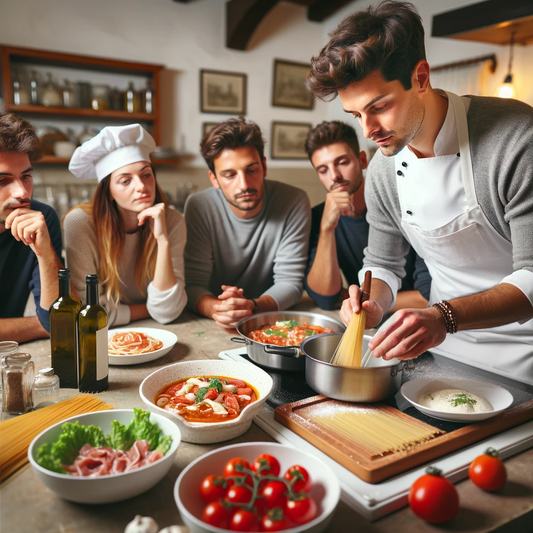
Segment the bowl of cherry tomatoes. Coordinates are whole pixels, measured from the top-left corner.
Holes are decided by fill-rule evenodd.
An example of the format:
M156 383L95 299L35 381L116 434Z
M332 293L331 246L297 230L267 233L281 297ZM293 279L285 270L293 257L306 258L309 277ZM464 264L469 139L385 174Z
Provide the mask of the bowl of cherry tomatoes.
M192 533L223 533L229 531L286 531L290 533L318 533L326 531L340 497L340 486L336 477L330 468L318 459L299 450L275 443L260 442L239 444L224 447L201 456L186 467L177 479L174 489L174 497L183 521Z

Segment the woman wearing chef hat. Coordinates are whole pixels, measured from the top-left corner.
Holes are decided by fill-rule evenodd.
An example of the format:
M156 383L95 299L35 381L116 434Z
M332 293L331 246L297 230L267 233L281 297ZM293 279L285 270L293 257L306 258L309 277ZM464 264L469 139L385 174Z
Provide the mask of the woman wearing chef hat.
M83 301L85 297L85 275L97 273L101 281L100 302L108 311L110 325L122 325L134 320L150 317L161 323L168 323L180 316L185 304L183 253L186 240L186 228L183 216L178 212L169 208L162 192L157 183L149 155L155 148L154 139L138 124L119 127L106 127L96 136L76 149L68 168L78 179L98 179L98 187L91 202L74 207L64 218L64 232L67 262L72 274L73 284Z

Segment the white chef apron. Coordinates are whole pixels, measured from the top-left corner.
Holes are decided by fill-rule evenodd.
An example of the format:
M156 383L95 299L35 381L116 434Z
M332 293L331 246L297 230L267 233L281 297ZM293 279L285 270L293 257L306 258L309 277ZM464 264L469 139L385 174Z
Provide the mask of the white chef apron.
M414 172L426 178L425 184L431 189L431 176L446 174L446 180L463 180L466 210L439 227L426 229L409 220L417 208L417 195L412 195L408 202L400 197L400 205L402 212L402 228L414 249L425 261L432 278L430 304L472 294L492 288L513 272L512 255L512 244L499 234L486 218L477 200L474 184L465 107L460 97L452 93L447 93L449 102L454 112L461 156L455 155L419 159L406 147L394 157L398 186ZM447 334L445 342L429 351L443 356L526 383L533 384L533 319L521 324L516 322L495 328L461 331L453 335ZM447 198L440 195L433 197L434 206L446 209L445 202L457 202L457 198ZM422 205L423 199L419 199L420 213L428 209L428 205Z

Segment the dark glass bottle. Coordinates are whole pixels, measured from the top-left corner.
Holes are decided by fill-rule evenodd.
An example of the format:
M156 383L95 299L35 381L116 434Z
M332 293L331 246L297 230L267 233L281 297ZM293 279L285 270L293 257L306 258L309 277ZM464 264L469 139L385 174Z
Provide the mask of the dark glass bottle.
M70 284L71 273L69 269L63 269L58 271L59 285L59 297L50 307L51 364L60 380L60 388L78 388L78 372L77 367L78 363L77 344L77 317L81 307L80 301L71 295Z
M81 308L78 317L79 369L79 392L100 392L108 389L108 322L107 311L99 304L98 275L86 275L86 291L87 296L86 305Z

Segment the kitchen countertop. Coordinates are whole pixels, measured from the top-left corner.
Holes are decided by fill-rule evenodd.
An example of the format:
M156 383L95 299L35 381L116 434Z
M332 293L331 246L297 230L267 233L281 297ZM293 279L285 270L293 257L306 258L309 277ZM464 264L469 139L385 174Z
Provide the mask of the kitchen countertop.
M0 491L0 532L5 533L122 533L126 525L135 515L152 516L161 528L182 523L173 498L173 486L181 470L197 457L222 445L203 445L181 443L173 466L165 478L149 491L135 498L115 504L92 506L73 503L62 500L42 485L29 466L23 468L3 484ZM334 532L352 531L363 532L399 532L420 533L446 530L450 531L473 532L502 531L516 533L533 532L533 448L504 461L508 471L508 483L499 493L486 493L474 486L468 479L456 484L461 504L460 513L451 521L441 526L432 526L419 519L406 507L374 522L370 523L341 501L327 531ZM109 366L109 390L101 394L101 398L119 408L145 407L138 393L139 384L147 376L160 367L180 361L200 359L216 359L220 351L237 347L229 340L233 333L222 330L210 320L185 312L178 320L171 324L162 326L151 320L138 321L131 326L164 328L178 335L178 343L168 354L152 362L134 366ZM37 369L49 365L50 340L40 340L21 345L21 350L31 354ZM221 444L226 445L242 442L269 441L274 440L253 423L251 427L243 436ZM296 309L320 313L338 318L337 311L322 311L307 302L302 302ZM78 393L72 389L61 389L61 399Z

